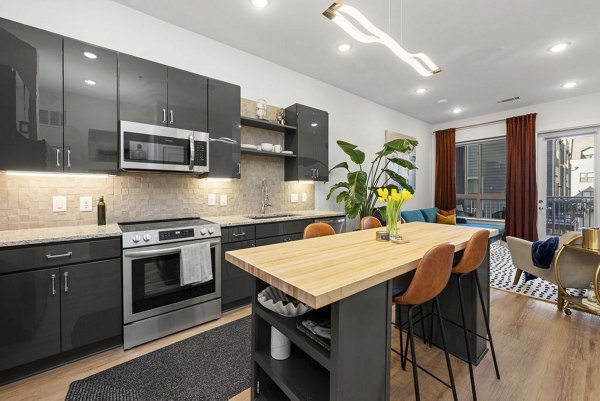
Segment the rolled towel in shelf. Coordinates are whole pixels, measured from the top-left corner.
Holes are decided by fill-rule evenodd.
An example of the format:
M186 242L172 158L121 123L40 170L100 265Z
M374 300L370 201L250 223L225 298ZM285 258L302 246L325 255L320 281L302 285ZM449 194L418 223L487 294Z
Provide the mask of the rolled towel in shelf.
M201 283L209 281L213 279L210 244L209 242L195 244L185 245L181 247L180 284L182 286L197 283Z

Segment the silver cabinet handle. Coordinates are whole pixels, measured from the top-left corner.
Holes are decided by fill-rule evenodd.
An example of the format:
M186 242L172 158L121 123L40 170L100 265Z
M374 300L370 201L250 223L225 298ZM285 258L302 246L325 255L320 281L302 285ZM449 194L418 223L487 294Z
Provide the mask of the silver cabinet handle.
M68 284L68 272L64 272L64 284L65 284L64 288L64 292L67 293L69 289Z
M241 237L246 235L246 233L244 232L240 233L233 233L232 236L237 237Z
M59 167L61 166L60 161L60 150L58 147L56 150L56 166Z
M169 116L170 120L169 123L172 124L174 123L174 113L172 109L169 112Z
M195 159L195 149L194 136L192 135L189 136L190 156L190 160L189 169L193 171Z
M56 294L56 290L55 285L56 274L52 274L51 276L52 286L52 295L54 295Z
M71 257L73 253L74 252L69 251L69 252L62 254L52 255L54 254L47 254L45 255L46 259L53 259L67 257Z
M167 120L166 113L166 109L164 108L162 109L163 115L163 122L166 122Z
M67 167L70 168L71 168L71 150L69 149L67 149Z
M237 164L238 166L237 174L240 175L241 175L241 163L238 162Z

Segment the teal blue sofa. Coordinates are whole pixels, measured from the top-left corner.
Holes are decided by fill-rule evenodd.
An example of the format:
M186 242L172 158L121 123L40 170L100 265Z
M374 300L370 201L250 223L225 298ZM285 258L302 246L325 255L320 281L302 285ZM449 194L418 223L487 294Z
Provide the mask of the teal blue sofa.
M406 222L419 222L436 223L438 213L440 209L436 208L428 208L426 209L419 209L415 210L401 211L401 217ZM457 225L462 225L472 227L476 227L488 229L497 229L500 233L490 239L490 244L500 239L504 233L504 227L475 223L468 223L466 218L457 216L456 221Z

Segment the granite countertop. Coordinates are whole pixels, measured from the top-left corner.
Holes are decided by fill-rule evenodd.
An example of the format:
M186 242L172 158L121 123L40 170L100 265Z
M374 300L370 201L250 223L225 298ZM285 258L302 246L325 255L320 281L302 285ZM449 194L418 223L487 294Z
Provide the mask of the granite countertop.
M121 236L121 231L116 223L102 226L90 225L59 227L14 230L0 231L0 247L6 247L57 242L110 237Z
M290 216L276 216L279 214L284 214L288 212L272 213L265 214L266 216L275 215L274 217L270 218L252 219L242 215L214 216L205 218L208 220L221 225L221 227L267 223L313 218L330 217L341 217L345 216L345 212L333 211L311 210L307 211L299 211L289 212Z

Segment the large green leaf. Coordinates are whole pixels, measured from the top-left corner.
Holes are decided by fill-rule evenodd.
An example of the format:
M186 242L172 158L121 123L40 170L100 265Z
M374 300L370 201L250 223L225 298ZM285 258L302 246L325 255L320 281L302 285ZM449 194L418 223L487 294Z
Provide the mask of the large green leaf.
M382 171L386 172L391 179L399 184L400 187L405 188L409 191L414 194L414 189L408 183L405 177L404 177L392 170L386 169Z
M365 159L365 153L357 149L357 146L350 143L344 141L338 140L337 143L340 148L348 155L355 164L362 164Z
M343 191L339 193L336 198L336 203L340 203L341 201L345 199L346 196L348 196L348 191Z
M407 160L401 158L397 158L396 157L392 158L388 158L389 161L393 163L409 170L414 170L418 168L411 162Z
M346 162L342 162L340 163L339 163L329 170L329 174L330 173L334 170L338 168L343 168L349 171L348 163Z
M367 189L367 173L363 171L349 172L347 176L349 186L348 189L348 195L344 198L345 204L345 213L351 218L356 217L365 201Z
M332 186L326 198L328 201L333 193L333 192L340 188L344 188L348 189L350 185L349 183L345 182L341 182Z
M377 151L377 155L382 156L386 156L396 152L402 153L406 153L412 151L416 147L418 143L416 140L402 139L395 139L384 144L384 149L378 152Z

